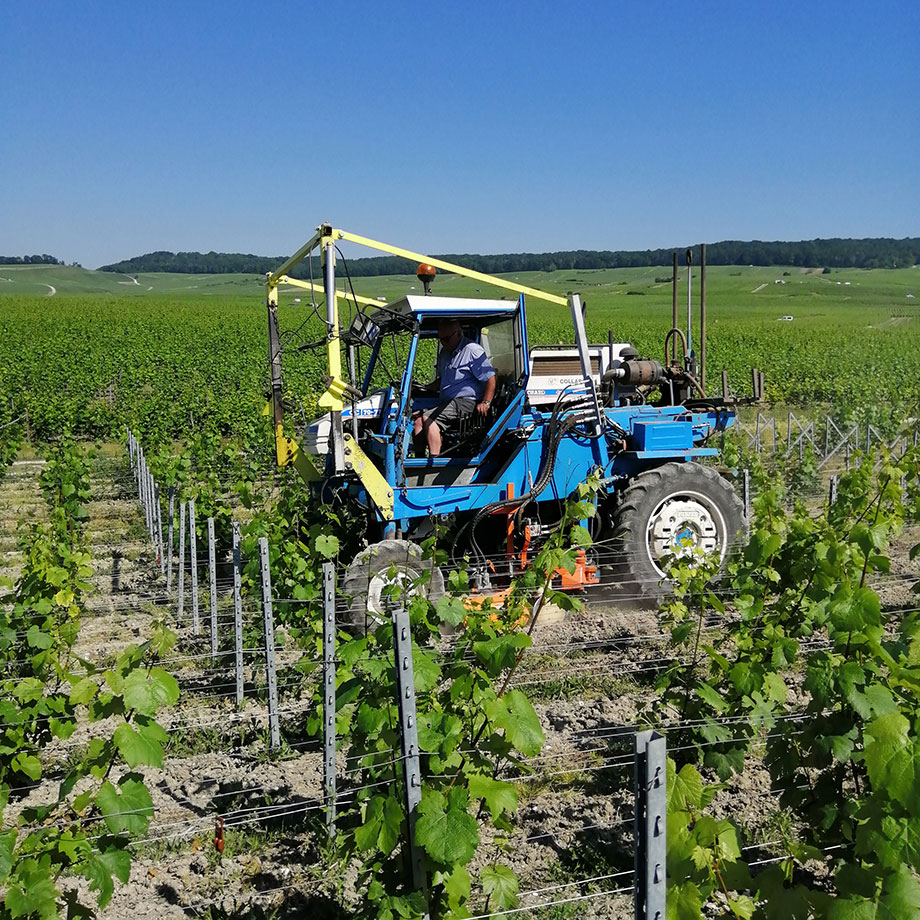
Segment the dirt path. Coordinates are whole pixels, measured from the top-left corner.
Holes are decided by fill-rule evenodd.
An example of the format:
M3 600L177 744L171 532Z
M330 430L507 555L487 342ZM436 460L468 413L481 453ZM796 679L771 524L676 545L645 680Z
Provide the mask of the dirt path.
M16 461L4 472L0 470L0 575L14 580L20 575L23 554L19 548L19 534L28 530L31 525L47 519L47 507L41 494L39 477L45 461Z

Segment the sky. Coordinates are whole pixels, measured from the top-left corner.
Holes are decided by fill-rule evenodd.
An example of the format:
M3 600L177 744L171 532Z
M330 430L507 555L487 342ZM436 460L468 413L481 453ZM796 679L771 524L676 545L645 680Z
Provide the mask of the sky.
M0 19L0 255L46 253L90 268L157 249L290 254L323 222L425 253L445 253L658 248L729 239L795 240L822 237L920 236L920 2L899 2L667 2L411 2L261 3L4 0Z

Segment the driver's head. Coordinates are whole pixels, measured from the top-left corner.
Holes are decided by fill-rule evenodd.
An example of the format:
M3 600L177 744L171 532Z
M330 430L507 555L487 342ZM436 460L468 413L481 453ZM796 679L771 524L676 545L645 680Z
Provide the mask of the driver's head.
M441 319L438 324L437 336L441 346L451 348L456 346L462 336L462 330L460 322L455 319Z

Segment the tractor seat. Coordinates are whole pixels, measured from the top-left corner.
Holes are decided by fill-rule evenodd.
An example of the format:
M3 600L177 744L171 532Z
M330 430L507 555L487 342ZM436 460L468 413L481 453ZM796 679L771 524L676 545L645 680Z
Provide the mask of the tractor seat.
M496 394L485 416L474 410L472 414L442 427L442 443L441 456L475 456L479 451L479 447L485 436L510 403L514 390L509 377L498 377Z

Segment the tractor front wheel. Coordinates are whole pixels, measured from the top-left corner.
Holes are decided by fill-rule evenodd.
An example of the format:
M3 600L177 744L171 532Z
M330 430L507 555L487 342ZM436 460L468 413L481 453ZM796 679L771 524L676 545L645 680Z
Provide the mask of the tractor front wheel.
M404 540L393 539L380 542L367 547L356 556L345 574L342 591L351 598L346 617L347 625L360 634L365 634L387 619L386 607L389 587L395 585L399 589L393 597L404 603L419 594L433 601L444 595L444 582L442 573L432 560L423 558L422 550L417 544Z
M691 462L679 463L671 462L639 474L621 493L616 513L612 544L618 586L638 599L663 595L668 592L666 561L669 557L688 555L698 551L708 554L717 553L723 565L730 550L745 529L743 506L731 486L714 470Z

